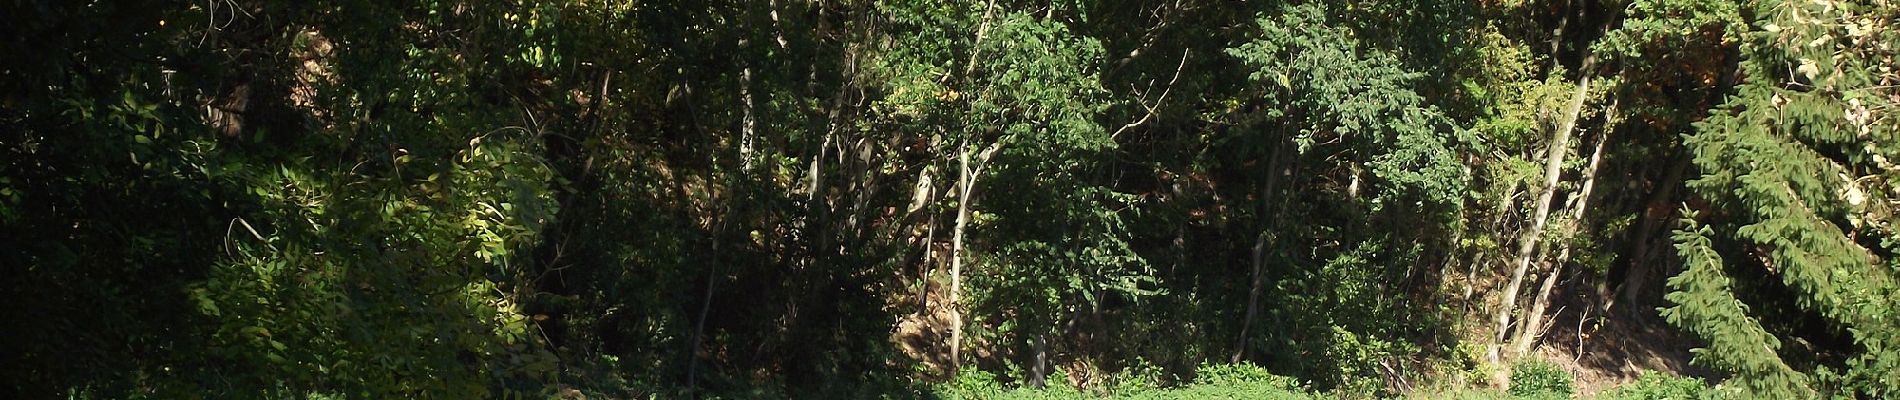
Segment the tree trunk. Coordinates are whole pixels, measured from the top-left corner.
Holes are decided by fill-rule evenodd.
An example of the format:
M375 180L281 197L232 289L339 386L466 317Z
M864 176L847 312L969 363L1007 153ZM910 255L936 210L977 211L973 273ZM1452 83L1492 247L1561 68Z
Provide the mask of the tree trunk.
M1531 226L1525 228L1522 234L1511 281L1505 288L1496 317L1496 335L1487 353L1490 360L1496 363L1502 359L1500 351L1512 325L1512 314L1516 306L1519 289L1530 266L1538 243L1541 239L1546 224L1551 202L1555 195L1561 174L1561 168L1570 139L1570 132L1574 127L1587 97L1591 78L1590 71L1594 59L1587 59L1578 86L1560 127L1552 133L1552 143L1546 161L1544 185L1537 200Z
M921 306L920 312L926 315L931 314L930 289L932 272L936 266L934 262L934 240L937 228L937 211L932 207L931 213L925 226L926 236L922 244L924 255L918 272L919 286L917 295Z
M717 270L718 264L716 258L720 251L718 231L715 231L712 238L712 257L716 260L708 264L705 288L705 294L695 324L689 350L688 387L689 397L697 398L690 394L696 390L697 370L699 362L699 348L705 325L709 315L714 293L715 283L718 277Z
M959 177L957 182L958 198L957 215L954 224L952 240L952 255L951 284L949 296L949 304L953 316L950 337L950 353L952 372L960 371L961 360L960 353L963 319L960 300L961 278L962 264L965 257L963 249L964 235L968 223L971 193L979 171L972 168L970 164L970 139L965 139L958 152L959 162ZM986 36L994 9L994 0L988 0L971 49L970 59L963 68L962 76L967 77L973 73L982 50L982 44ZM984 154L984 160L1000 145L1000 141ZM943 78L947 80L950 76L946 73Z
M949 292L949 305L952 315L949 351L953 372L960 370L960 348L962 336L963 316L960 300L962 266L966 257L964 250L964 239L970 216L970 207L973 201L974 188L983 166L996 151L1000 149L1001 142L994 144L979 155L978 163L974 166L970 162L969 147L967 143L959 151L959 177L957 185L959 194L957 212L952 239L952 265L950 273L951 285Z
M1541 322L1550 302L1550 295L1568 260L1572 249L1568 241L1561 244L1557 257L1550 265L1550 271L1541 284L1538 292L1529 310L1523 315L1519 317L1520 321L1512 348L1513 354L1522 354L1528 351L1533 343L1541 333ZM1613 132L1616 104L1614 100L1606 109L1604 133L1595 146L1583 176L1583 184L1574 199L1565 231L1566 239L1578 233L1583 218L1587 211L1604 150Z
M1569 22L1573 13L1572 9L1573 2L1566 0L1561 8L1561 16L1556 28L1552 30L1550 44L1550 49L1547 54L1551 55L1551 62L1553 66L1561 61L1559 59L1565 29ZM1580 6L1578 12L1581 12Z
M739 92L741 99L742 116L741 137L739 155L743 171L750 171L753 158L757 122L754 111L754 99L750 89L752 82L752 70L749 65L741 68L739 87ZM744 48L747 42L742 39L739 43L739 47Z
M975 37L969 62L966 64L962 75L967 76L973 73L983 49L982 45L987 35L995 6L995 0L988 0L985 5L985 10L983 15L980 20L979 26Z
M1548 304L1550 295L1561 275L1563 270L1560 264L1553 263L1549 271L1541 281L1538 291L1531 305L1518 320L1515 334L1510 349L1512 355L1524 355L1530 348L1536 337L1541 335L1542 316Z
M970 197L970 182L974 179L969 163L968 145L959 150L959 175L957 183L958 199L957 209L952 238L952 264L950 275L949 304L952 316L949 350L952 371L960 371L960 348L963 317L960 308L961 271L964 257L963 252L964 235L968 220Z
M1276 186L1281 175L1280 167L1287 146L1283 141L1275 145L1267 165L1267 178L1261 193L1261 209L1262 231L1258 233L1252 251L1251 285L1248 298L1247 309L1237 341L1235 353L1230 357L1230 362L1239 362L1247 354L1251 324L1257 317L1259 305L1258 301L1262 290L1264 267L1269 236L1265 226L1271 224L1268 215L1273 206L1270 202L1276 191Z
M1614 310L1616 304L1637 304L1654 268L1649 261L1651 255L1654 251L1650 243L1654 233L1670 222L1675 210L1671 205L1674 190L1678 187L1690 162L1685 156L1679 160L1665 176L1645 209L1645 217L1634 238L1635 249L1627 267L1624 279L1604 307L1605 315Z
M1511 180L1508 189L1503 191L1489 221L1487 227L1497 232L1505 231L1505 223L1509 215L1513 215L1516 204L1515 200L1519 189L1519 182ZM1490 258L1484 256L1483 251L1475 251L1466 270L1466 283L1461 298L1466 304L1467 312L1473 299L1477 281L1476 274L1481 265L1488 265Z
M1038 334L1033 338L1034 358L1030 367L1027 387L1040 389L1045 386L1047 355L1048 346L1046 340L1046 335L1042 334Z
M699 363L699 351L701 342L713 299L719 259L720 237L732 212L732 202L728 200L720 200L718 186L708 187L707 203L725 201L716 223L708 227L711 231L711 251L708 266L706 288L699 314L696 319L691 339L688 343L688 398L697 398L697 371ZM686 102L689 124L694 132L699 133L701 137L708 137L698 119L694 88L689 79L681 83L683 98ZM714 151L708 157L708 165L718 165L718 152ZM727 189L731 189L729 180ZM676 181L675 185L682 185Z

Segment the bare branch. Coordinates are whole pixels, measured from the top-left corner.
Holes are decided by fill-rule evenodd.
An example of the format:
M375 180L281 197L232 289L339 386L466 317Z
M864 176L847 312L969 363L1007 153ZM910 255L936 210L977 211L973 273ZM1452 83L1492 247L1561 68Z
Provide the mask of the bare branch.
M1167 97L1177 82L1191 53L1185 48L1180 62L1173 76L1152 106L1146 103L1144 94L1135 101L1145 110L1144 116L1138 120L1125 125L1115 131L1111 136L1111 140L1118 139L1120 135L1130 129L1143 125L1154 118L1158 108L1164 104Z

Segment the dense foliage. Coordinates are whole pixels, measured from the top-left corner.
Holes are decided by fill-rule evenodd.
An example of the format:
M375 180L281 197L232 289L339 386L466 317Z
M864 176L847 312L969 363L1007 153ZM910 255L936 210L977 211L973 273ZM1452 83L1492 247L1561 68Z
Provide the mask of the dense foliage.
M1707 224L1692 221L1676 238L1688 270L1670 281L1674 306L1665 315L1709 341L1709 349L1698 356L1735 374L1735 381L1757 393L1806 398L1819 393L1857 393L1876 398L1900 395L1900 353L1890 347L1900 343L1900 316L1893 314L1897 295L1891 206L1897 170L1886 158L1895 154L1900 125L1882 114L1894 104L1896 33L1889 29L1900 10L1871 4L1771 2L1751 4L1760 30L1747 32L1739 45L1741 79L1734 92L1687 140L1702 175L1688 185L1707 199Z
M1435 392L1565 398L1586 390L1581 371L1586 349L1620 344L1693 347L1704 380L1647 373L1608 398L1885 398L1900 394L1900 244L1893 205L1900 196L1900 70L1900 5L1884 0L1341 1L716 0L712 1L13 1L0 9L0 299L0 398L691 398L1245 398L1376 397ZM1595 341L1622 331L1684 333L1689 341Z

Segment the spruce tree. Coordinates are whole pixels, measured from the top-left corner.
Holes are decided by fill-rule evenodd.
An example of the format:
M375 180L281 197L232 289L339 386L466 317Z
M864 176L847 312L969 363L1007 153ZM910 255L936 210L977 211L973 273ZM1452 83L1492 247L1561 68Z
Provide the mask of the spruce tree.
M1688 184L1709 208L1675 236L1687 270L1670 280L1672 306L1663 311L1668 320L1707 341L1696 361L1733 373L1740 388L1772 399L1812 397L1814 393L1887 397L1900 393L1900 357L1894 347L1900 336L1900 322L1891 311L1895 303L1894 235L1890 202L1900 170L1887 160L1900 150L1893 121L1883 115L1895 101L1891 68L1897 35L1887 29L1897 15L1895 7L1820 1L1768 1L1754 4L1754 28L1740 44L1742 80L1731 97L1685 139L1701 175Z

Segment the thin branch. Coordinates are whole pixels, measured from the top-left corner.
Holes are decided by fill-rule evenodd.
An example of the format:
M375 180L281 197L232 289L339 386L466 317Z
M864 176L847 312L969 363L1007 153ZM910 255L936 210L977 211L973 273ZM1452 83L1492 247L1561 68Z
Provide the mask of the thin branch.
M1142 118L1121 127L1111 135L1111 140L1118 139L1121 134L1132 128L1143 125L1154 118L1158 108L1165 104L1165 100L1180 77L1190 54L1185 48L1180 62L1174 74L1153 106L1146 103L1144 94L1136 100L1137 104L1144 108L1146 112Z

